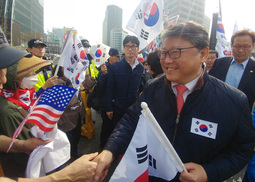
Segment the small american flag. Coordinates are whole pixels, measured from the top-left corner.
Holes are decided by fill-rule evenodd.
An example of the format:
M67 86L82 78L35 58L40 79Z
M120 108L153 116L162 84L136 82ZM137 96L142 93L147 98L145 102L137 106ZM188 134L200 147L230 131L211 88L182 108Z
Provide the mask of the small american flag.
M60 85L56 85L45 90L39 99L37 104L36 105L30 113L28 118L27 119L26 123L33 123L37 125L41 130L45 132L49 132L52 131L55 125L64 111L66 107L72 98L76 91L76 89L69 87Z
M7 152L8 152L12 145L14 140L21 132L26 122L27 123L33 123L38 126L41 130L45 132L49 132L53 130L57 122L64 111L77 90L77 89L61 85L55 85L45 90L36 102L29 113L19 126L15 131L12 137L12 141Z

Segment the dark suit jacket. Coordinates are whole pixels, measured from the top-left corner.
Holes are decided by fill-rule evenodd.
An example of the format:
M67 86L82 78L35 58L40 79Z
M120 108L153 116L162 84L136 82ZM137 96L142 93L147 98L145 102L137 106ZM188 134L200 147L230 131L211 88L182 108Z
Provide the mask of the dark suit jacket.
M254 101L255 101L255 59L250 57L247 64L239 84L238 89L245 93L248 98L248 101L251 109L252 109ZM216 59L213 66L209 72L209 74L225 82L226 76L227 73L231 62L232 62L233 58L234 57L225 57L217 59Z

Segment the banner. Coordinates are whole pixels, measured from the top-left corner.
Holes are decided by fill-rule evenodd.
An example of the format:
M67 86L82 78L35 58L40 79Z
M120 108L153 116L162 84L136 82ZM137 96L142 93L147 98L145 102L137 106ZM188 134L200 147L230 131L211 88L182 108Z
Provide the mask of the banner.
M178 172L186 171L182 162L169 141L155 119L149 109L146 103L142 103L144 109L143 110L138 122L138 124L133 137L122 159L116 169L110 180L112 182L122 181L123 182L128 182L132 181L139 182L144 182L148 181L148 176L152 176L161 178L165 180L169 181L175 177Z
M164 9L164 4L163 0L141 0L141 2L140 3L131 17L126 27L129 30L135 33L139 39L140 43L139 49L141 50L143 49L152 41L159 35L163 27Z

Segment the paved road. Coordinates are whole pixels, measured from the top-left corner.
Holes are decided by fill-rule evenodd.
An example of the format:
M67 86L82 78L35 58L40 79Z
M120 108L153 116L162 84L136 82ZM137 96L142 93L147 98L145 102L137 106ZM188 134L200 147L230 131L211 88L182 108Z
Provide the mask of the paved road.
M92 120L96 122L94 123L95 127L95 136L90 140L86 138L88 137L81 137L78 148L79 152L84 153L82 154L87 154L95 152L100 152L101 150L99 143L100 145L100 136L102 120L101 121L100 113L96 112L97 111L92 110ZM226 182L242 182L242 180L244 173L245 170L242 170L241 172L234 176L230 179L225 181ZM104 181L104 182L108 182L112 174L118 163L116 160L112 165L109 171L108 175Z

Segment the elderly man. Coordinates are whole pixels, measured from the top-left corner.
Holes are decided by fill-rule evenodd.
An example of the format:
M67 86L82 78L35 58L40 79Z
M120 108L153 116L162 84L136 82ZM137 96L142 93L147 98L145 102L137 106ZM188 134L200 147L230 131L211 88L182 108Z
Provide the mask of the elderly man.
M255 35L251 31L247 30L241 30L234 33L231 39L231 44L233 55L233 57L226 57L220 58L215 61L213 66L209 73L211 75L240 90L246 94L249 104L251 110L255 100L255 85L252 83L255 83L255 62L254 58L250 57L252 51L254 47L255 39Z
M162 67L165 75L149 83L144 89L142 94L134 105L131 106L118 124L109 138L101 154L93 160L98 163L95 180L99 180L100 176L104 176L103 172L109 165L111 161L126 150L133 135L141 113L141 102L146 102L157 121L185 165L188 172L183 172L177 175L172 181L197 181L201 182L212 181L216 182L225 180L242 169L251 159L255 142L255 131L253 127L249 108L246 96L238 90L208 75L204 63L208 55L209 48L208 33L202 26L193 22L184 22L168 29L162 36L162 45L159 55ZM149 176L149 181L165 181L165 180ZM202 125L208 127L207 131L200 129Z

